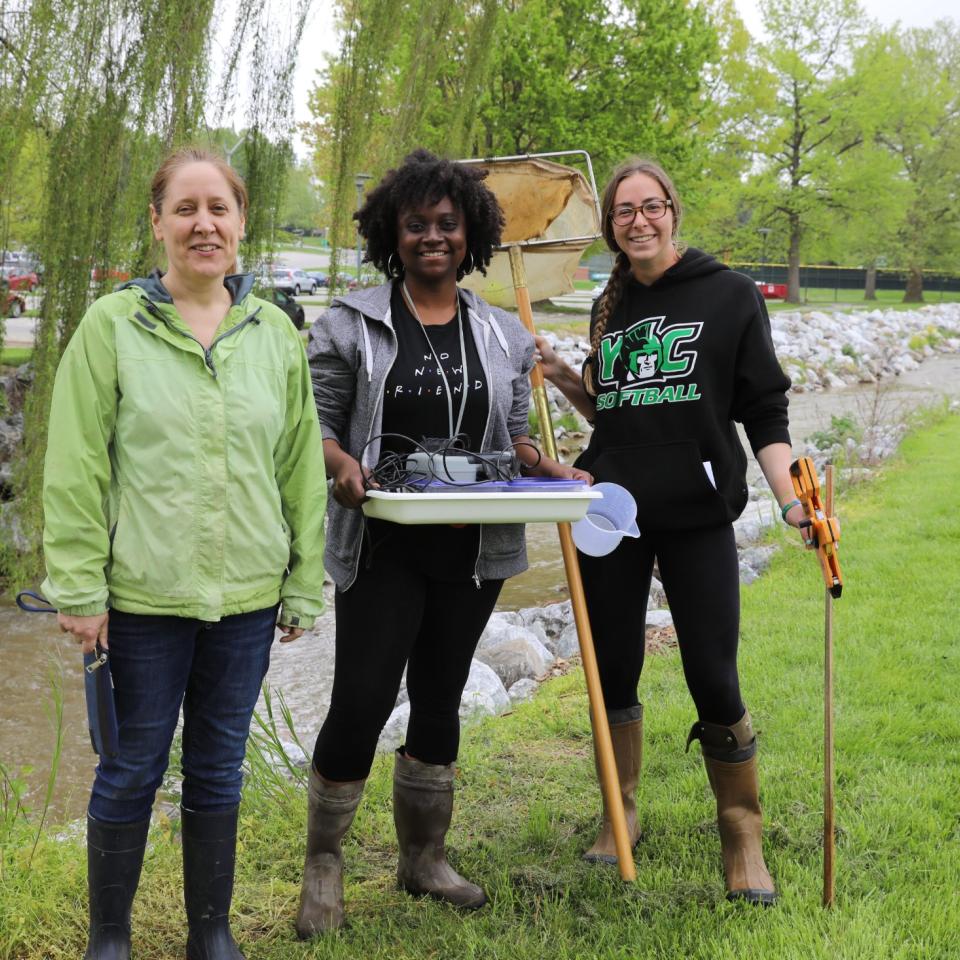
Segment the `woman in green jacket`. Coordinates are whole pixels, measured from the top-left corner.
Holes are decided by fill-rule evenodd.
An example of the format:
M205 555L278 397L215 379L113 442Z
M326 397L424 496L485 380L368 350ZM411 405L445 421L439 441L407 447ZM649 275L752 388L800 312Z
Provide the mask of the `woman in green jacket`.
M140 872L155 792L162 780L182 704L182 824L188 960L234 960L242 957L228 928L242 763L250 723L278 623L284 641L296 640L322 610L322 527L326 490L321 439L303 344L285 313L252 295L253 277L234 273L247 207L247 191L236 173L216 155L189 149L176 152L159 167L152 184L151 227L166 251L167 271L132 281L95 303L81 321L59 365L53 397L44 480L46 595L59 610L59 623L86 651L109 648L119 735L119 753L99 760L88 810L89 960L129 957L130 911Z

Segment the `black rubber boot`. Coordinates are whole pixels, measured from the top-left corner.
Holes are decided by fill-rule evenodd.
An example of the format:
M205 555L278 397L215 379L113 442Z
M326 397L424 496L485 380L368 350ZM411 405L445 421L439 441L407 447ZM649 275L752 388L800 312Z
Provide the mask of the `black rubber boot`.
M130 824L114 824L98 821L87 815L87 848L90 926L84 960L129 960L131 947L130 930L130 917L132 904L138 885L150 823L150 819Z
M399 846L398 883L401 888L418 895L425 894L467 909L478 909L488 901L483 889L460 876L447 861L445 853L445 838L452 819L455 763L444 765L427 764L406 756L401 748L395 752L394 786L394 817Z
M229 913L233 890L238 807L224 812L208 813L182 809L182 836L184 879L184 896L188 921L187 960L245 960L233 938L229 924Z

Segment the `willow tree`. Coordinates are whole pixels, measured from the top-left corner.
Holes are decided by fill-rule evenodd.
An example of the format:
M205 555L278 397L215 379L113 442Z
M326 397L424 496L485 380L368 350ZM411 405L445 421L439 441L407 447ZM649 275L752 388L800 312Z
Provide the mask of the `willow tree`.
M145 274L158 261L147 218L148 178L162 156L176 145L206 141L212 30L218 15L217 0L34 0L12 16L2 15L4 34L0 48L0 110L15 131L41 129L48 142L40 232L35 246L45 268L45 282L33 361L34 382L24 404L24 449L15 473L21 550L11 571L26 581L41 570L40 536L42 521L40 490L50 396L58 358L89 303L113 281L112 268ZM310 1L278 11L267 0L235 0L230 54L216 98L222 109L236 99L236 77L244 72L250 93L246 108L252 174L248 185L257 201L247 227L246 249L260 253L267 245L273 219L268 209L279 204L284 167L275 158L285 156L291 121L274 107L289 100L293 59ZM16 154L17 142L6 134L0 141L0 173ZM280 35L276 23L289 27Z
M310 134L316 153L316 173L325 184L332 245L331 276L337 275L341 249L350 246L354 235L349 222L356 195L355 179L360 172L376 177L419 144L450 156L462 156L471 141L476 110L492 55L492 38L500 4L493 0L459 0L442 5L429 0L344 0L339 7L337 27L341 35L341 50L327 65L311 95L311 110L315 118Z

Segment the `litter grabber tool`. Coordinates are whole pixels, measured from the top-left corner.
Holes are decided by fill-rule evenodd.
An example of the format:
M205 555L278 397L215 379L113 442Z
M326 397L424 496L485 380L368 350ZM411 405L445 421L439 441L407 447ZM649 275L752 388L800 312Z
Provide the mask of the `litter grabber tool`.
M805 519L799 524L808 548L817 550L826 587L833 598L840 598L843 584L838 555L840 528L837 518L831 515L832 507L825 508L821 500L820 485L813 460L808 457L801 457L790 466L790 474L797 497L804 511Z
M841 596L843 583L838 557L839 523L834 514L834 467L828 463L825 470L825 498L821 501L819 480L811 458L803 457L794 462L789 469L797 496L804 510L805 518L799 526L805 534L808 548L817 550L825 583L824 640L824 746L823 883L822 902L824 907L832 907L834 900L834 873L835 851L834 806L833 669L833 600Z
M98 756L111 758L119 755L119 737L111 672L108 651L97 642L95 650L83 655L85 697L89 731L93 750ZM22 611L30 613L58 613L57 609L43 596L32 591L20 591L16 596L16 604Z
M590 156L584 151L565 151L549 153L467 160L461 162L482 166L488 173L486 183L500 202L506 222L500 247L485 277L472 273L463 283L493 304L517 309L520 319L531 334L536 334L530 297L538 300L572 291L574 272L584 249L600 235L601 216ZM625 816L577 554L569 522L558 523L558 531L586 681L603 793L612 824L620 875L625 880L635 880L636 874ZM532 396L546 454L556 460L558 456L542 369L538 362L531 371ZM560 157L580 163L586 172L554 161ZM529 276L524 254L530 254Z

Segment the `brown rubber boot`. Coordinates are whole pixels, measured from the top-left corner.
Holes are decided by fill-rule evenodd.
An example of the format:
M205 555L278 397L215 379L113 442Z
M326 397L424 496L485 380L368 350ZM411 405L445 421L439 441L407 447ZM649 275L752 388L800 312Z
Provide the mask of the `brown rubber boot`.
M343 925L344 908L341 843L354 818L366 781L335 782L326 780L311 767L308 790L307 846L299 909L295 924L296 934L302 941L327 931L337 929Z
M741 900L766 906L774 905L777 898L775 887L765 864L762 851L762 813L759 801L756 754L756 742L749 713L745 711L740 721L731 727L701 722L693 725L686 746L694 739L700 739L707 775L717 803L718 821L728 900Z
M636 791L641 768L642 750L643 707L639 704L623 710L608 711L607 715L631 848L636 846L640 838L636 804ZM602 825L596 841L582 856L586 861L617 864L618 860L612 827L606 803L601 794L603 809ZM599 756L594 742L594 753L598 782L600 777Z
M461 876L447 863L445 852L445 837L452 819L455 764L439 765L423 763L405 755L402 747L395 752L394 786L394 818L399 846L398 885L412 894L425 894L463 908L476 909L488 902L484 890Z

